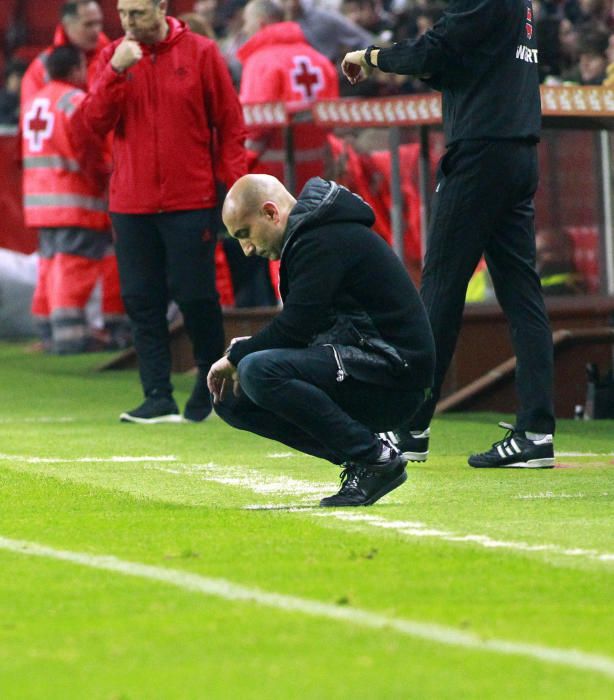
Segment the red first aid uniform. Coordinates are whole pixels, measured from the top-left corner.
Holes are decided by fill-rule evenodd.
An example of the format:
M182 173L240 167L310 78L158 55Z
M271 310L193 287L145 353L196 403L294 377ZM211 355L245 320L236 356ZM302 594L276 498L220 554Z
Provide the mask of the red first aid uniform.
M309 45L299 25L293 22L283 22L265 26L248 40L236 53L243 66L240 90L240 99L243 104L281 101L306 107L318 99L338 98L338 77L334 65L323 55ZM326 131L312 124L298 124L293 127L293 138L296 186L298 193L309 178L323 175L326 149ZM265 129L254 127L249 129L247 144L250 171L270 174L283 181L285 153L282 129Z
M75 142L72 135L71 122L78 106L85 97L85 92L66 82L51 81L35 94L31 100L25 103L22 115L22 141L24 205L26 226L47 230L73 229L93 231L100 233L108 232L110 227L105 196L105 174L108 169L104 157L104 142L100 140ZM78 246L72 247L69 242L65 249L43 258L48 268L33 300L33 313L37 316L60 318L62 314L74 317L74 311L84 308L99 277L104 276L115 259L100 255L92 256L85 250L81 255ZM118 282L113 290L108 290L102 313L123 314Z
M62 25L58 24L55 31L52 45L39 54L30 64L23 77L20 91L21 109L21 125L23 130L23 117L36 94L51 81L46 66L48 56L55 48L71 44ZM103 260L102 269L97 272L102 275L102 313L109 317L115 315L124 316L123 305L119 297L119 279L115 257L112 251ZM50 313L50 302L46 297L46 290L50 285L50 260L40 257L37 283L33 301L33 313L41 319L46 319ZM96 48L85 53L88 70L88 85L92 81L96 67L97 60L103 48L111 42L104 34L100 33ZM84 228L87 224L81 224Z

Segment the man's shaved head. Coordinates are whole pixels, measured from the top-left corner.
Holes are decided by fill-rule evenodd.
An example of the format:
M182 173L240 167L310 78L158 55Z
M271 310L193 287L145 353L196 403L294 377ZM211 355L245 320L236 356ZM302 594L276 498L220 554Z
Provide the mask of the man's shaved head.
M277 178L264 174L248 174L236 181L227 194L223 208L222 217L226 223L227 213L246 215L253 215L267 200L276 201L282 197L290 197L291 195Z
M273 259L278 259L289 214L296 201L280 181L272 176L264 174L248 174L236 181L227 194L223 207L222 216L224 223L231 236L239 240L246 255L259 255Z

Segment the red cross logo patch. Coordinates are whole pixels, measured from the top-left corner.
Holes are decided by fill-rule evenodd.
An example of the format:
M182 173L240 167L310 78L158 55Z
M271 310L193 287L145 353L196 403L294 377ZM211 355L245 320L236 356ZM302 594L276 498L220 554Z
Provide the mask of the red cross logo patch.
M311 102L316 99L317 95L324 87L324 83L322 71L320 67L314 66L308 56L293 56L294 67L290 72L291 85L293 90L300 93L303 99Z
M36 98L33 102L31 107L24 117L24 136L28 143L29 150L33 152L41 152L45 140L50 138L52 134L54 125L54 114L49 111L50 103L49 99L45 98Z

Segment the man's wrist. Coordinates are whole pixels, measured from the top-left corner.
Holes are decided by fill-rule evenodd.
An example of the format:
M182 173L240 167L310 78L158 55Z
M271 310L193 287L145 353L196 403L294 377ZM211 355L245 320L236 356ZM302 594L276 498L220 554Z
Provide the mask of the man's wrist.
M364 58L365 62L368 66L372 68L377 67L377 59L379 51L381 47L374 45L370 45L365 49Z

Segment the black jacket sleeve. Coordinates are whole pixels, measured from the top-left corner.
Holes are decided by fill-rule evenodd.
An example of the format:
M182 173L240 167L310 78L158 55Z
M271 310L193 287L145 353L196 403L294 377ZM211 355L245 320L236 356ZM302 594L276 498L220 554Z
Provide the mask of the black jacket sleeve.
M476 47L490 37L493 28L504 19L505 13L509 10L507 0L452 0L443 16L433 28L417 39L398 43L391 47L381 49L378 55L378 68L385 72L419 76L438 75L444 72L451 62L457 63L462 60L463 53Z

